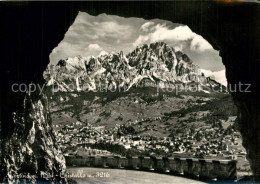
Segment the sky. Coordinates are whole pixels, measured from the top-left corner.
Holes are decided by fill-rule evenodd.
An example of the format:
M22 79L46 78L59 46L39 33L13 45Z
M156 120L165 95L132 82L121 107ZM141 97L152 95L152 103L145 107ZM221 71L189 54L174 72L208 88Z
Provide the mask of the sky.
M152 43L158 41L162 41L173 47L176 51L181 50L189 56L193 62L203 69L210 70L213 72L219 71L225 69L218 51L214 50L210 44L201 36L193 32L188 26L174 23L168 21L156 19L146 20L139 18L127 18L103 14L96 16L92 16L84 12L79 12L78 16L73 24L66 33L64 38L56 48L55 47L50 55L50 64L56 64L60 59L64 59L80 55L85 57L90 56L97 56L103 53L118 52L122 51L126 54L134 50L136 47L145 43Z

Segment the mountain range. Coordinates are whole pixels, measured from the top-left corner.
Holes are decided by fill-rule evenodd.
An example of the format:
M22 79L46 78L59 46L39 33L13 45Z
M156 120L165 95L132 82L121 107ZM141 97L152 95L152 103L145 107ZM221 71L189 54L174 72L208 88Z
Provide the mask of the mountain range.
M220 83L216 81L211 77L207 77L199 67L195 65L188 55L180 51L175 51L174 48L163 42L156 42L149 45L146 44L139 46L134 50L126 55L122 51L118 53L103 54L97 57L89 56L90 57L77 56L59 61L56 66L50 64L44 73L44 77L48 86L54 85L56 91L91 91L118 90L123 89L127 92L130 88L137 87L159 87L164 89L169 88L174 89L179 88L183 89L189 86L188 89L190 89L191 84L195 85L197 89L205 93L218 92L226 92L226 87Z

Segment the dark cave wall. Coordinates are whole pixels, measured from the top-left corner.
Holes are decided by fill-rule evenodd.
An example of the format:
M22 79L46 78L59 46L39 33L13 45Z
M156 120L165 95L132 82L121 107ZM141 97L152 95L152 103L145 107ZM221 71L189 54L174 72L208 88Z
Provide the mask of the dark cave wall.
M220 54L226 67L226 71L228 83L232 85L240 83L250 84L251 93L232 92L234 101L238 108L239 123L243 139L243 143L248 152L248 156L256 178L260 181L260 121L259 82L260 78L259 35L260 30L259 21L259 4L253 3L230 3L232 4L209 2L179 2L181 1L171 2L167 1L165 2L52 2L20 2L18 3L2 2L0 8L1 25L2 29L1 40L2 53L1 58L1 117L3 138L9 137L13 133L14 125L11 113L21 108L25 94L21 93L13 93L11 89L12 83L23 83L28 84L33 81L39 83L43 83L42 74L49 62L49 54L59 43L63 39L64 35L77 16L78 11L84 11L93 15L104 13L127 17L139 17L147 19L158 18L188 25L195 32L201 35L212 44L215 49L220 50Z
M11 91L12 84L17 83L19 84L24 83L28 85L31 82L40 83L44 83L42 75L49 62L49 55L54 47L55 48L64 37L64 35L74 20L78 12L79 11L74 12L73 13L69 3L63 5L60 9L57 3L52 3L48 5L44 3L26 3L20 2L22 3L1 3L0 12L2 32L1 37L1 46L2 50L1 59L1 107L1 117L3 124L3 136L8 135L12 133L14 127L12 121L11 113L18 109L22 108L21 103L25 95L24 93L15 93Z

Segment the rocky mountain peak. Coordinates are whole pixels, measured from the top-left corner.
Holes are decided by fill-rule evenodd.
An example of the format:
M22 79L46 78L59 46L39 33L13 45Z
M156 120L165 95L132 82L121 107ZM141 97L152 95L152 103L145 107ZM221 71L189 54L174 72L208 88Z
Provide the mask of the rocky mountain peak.
M70 83L76 84L76 90L83 90L83 84L84 86L84 90L96 90L100 85L116 89L124 86L128 90L133 86L137 86L141 83L143 79L150 80L150 84L154 83L153 88L157 83L162 87L174 87L174 84L179 83L185 84L194 83L194 82L201 86L201 88L209 87L212 83L209 83L205 76L202 75L198 66L194 64L187 54L180 51L175 52L174 48L163 42L154 42L156 43L146 44L137 47L133 51L126 55L121 51L118 53L111 53L109 54L105 53L97 57L87 57L77 56L73 58L69 58L64 60L60 60L54 68L54 72L45 72L45 74L50 73L44 76L49 85L55 83L63 90L67 90Z

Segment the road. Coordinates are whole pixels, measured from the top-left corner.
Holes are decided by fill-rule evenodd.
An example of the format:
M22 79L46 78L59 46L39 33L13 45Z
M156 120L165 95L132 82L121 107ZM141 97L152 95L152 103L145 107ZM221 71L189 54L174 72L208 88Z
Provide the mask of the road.
M69 176L79 184L87 183L90 184L202 184L203 182L198 181L189 179L182 177L163 174L158 174L158 173L138 171L134 170L112 169L97 168L83 167L75 167L71 168L68 168L68 170Z

